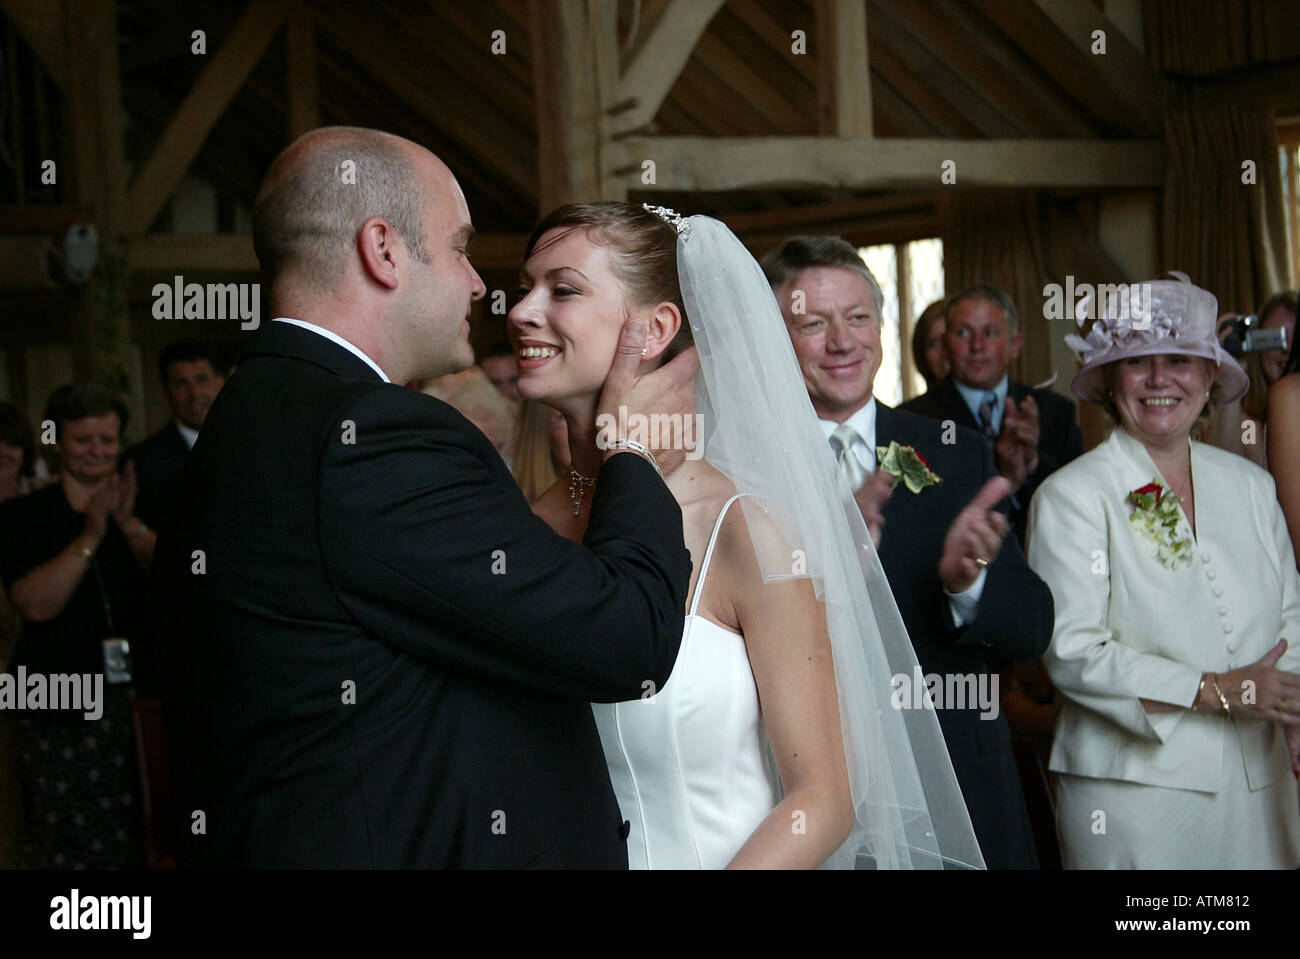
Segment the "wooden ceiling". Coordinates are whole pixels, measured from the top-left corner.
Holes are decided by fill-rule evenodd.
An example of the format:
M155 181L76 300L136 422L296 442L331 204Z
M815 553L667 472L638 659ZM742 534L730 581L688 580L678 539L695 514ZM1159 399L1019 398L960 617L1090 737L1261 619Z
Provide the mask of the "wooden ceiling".
M1107 55L1095 56L1079 43L1080 29L1104 17L1087 9L1089 0L871 0L866 5L874 135L881 137L988 139L1150 139L1158 137L1162 84L1118 27L1107 30ZM538 215L538 137L529 12L526 0L476 0L472 3L326 0L313 4L320 122L380 127L424 144L444 159L458 175L481 233L526 233ZM656 116L634 134L669 136L737 137L817 134L826 128L818 93L817 8L806 0L727 0L709 24ZM118 4L122 94L129 121L128 159L138 170L207 61L190 53L191 30L206 29L209 52L217 49L246 6L206 0L178 5L166 0L124 0ZM249 204L265 166L285 143L287 52L283 32L272 43L202 145L194 169L219 187L223 208ZM763 212L807 206L802 219L817 226L836 216L865 225L883 210L901 209L920 232L932 198L822 189L653 194L661 201L726 217L745 213L764 225ZM619 37L624 56L634 55L668 5L667 0L620 0ZM504 31L506 54L491 52L495 30ZM792 35L803 30L808 52L794 52Z

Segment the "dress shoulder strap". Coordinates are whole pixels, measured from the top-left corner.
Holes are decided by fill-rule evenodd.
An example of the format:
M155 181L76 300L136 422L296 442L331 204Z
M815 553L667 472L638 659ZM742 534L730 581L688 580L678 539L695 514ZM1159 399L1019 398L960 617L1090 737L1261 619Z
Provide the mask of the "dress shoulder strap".
M689 615L694 616L698 605L716 541L724 519L731 505L746 494L735 494L729 498L721 509L715 522L702 564L699 577L696 583L695 590L690 609Z

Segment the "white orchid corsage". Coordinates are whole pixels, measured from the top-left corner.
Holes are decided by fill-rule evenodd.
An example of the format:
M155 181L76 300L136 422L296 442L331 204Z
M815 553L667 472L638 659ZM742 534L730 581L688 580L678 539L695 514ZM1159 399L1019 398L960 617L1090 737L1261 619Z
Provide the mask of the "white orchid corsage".
M1129 520L1132 530L1155 547L1156 556L1160 563L1167 568L1173 570L1192 563L1192 540L1182 534L1183 516L1176 497L1164 495L1168 491L1154 478L1151 483L1130 492L1126 499L1134 508Z

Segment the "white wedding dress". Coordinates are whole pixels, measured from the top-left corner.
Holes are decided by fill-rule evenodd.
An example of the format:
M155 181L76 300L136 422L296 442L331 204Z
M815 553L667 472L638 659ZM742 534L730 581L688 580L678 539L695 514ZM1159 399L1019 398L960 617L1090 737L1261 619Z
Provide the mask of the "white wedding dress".
M743 637L696 614L719 529L737 494L726 501L714 525L688 613L678 656L667 686L652 697L615 704L592 704L618 805L630 826L627 842L630 869L721 869L727 865L780 799L780 791L761 718L758 694Z

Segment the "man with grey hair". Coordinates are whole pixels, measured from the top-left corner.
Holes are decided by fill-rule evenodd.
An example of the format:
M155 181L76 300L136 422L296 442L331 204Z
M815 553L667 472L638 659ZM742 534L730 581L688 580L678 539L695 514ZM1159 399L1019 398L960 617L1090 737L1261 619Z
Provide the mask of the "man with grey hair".
M944 345L952 366L949 376L930 390L903 405L904 410L978 430L990 440L999 472L1011 481L1013 490L1011 517L1016 536L1024 547L1029 502L1038 487L1047 476L1084 452L1074 402L1048 389L1037 389L1009 378L1008 366L1018 357L1023 344L1015 302L1004 292L987 285L976 285L963 290L946 303Z
M996 473L988 446L976 432L954 426L951 442L944 442L937 424L917 415L887 407L872 396L873 382L881 358L879 286L853 247L838 237L793 237L761 262L777 297L814 408L839 465L878 541L880 557L924 674L940 677L941 686L958 677L993 686L989 658L1039 658L1051 639L1053 600L1045 584L1031 571L998 506L1011 485ZM1037 859L1004 718L960 704L936 702L936 712L986 862L990 868L1035 868ZM902 461L929 471L917 492L904 485L888 494Z
M294 141L271 165L254 207L256 249L269 282L274 321L261 327L206 419L180 483L188 508L159 540L153 567L163 635L172 637L166 694L180 865L228 868L627 867L625 832L589 703L635 699L666 682L680 646L690 568L679 507L661 479L686 453L613 442L605 456L583 545L561 538L534 514L488 439L446 403L401 385L469 367L469 309L486 291L466 252L473 233L465 198L447 166L416 144L373 130L325 127ZM646 331L627 326L598 408L620 419L684 412L693 397L694 350L642 378L636 375Z

